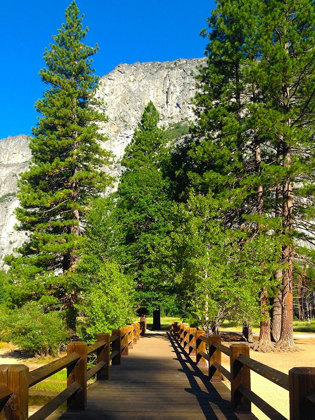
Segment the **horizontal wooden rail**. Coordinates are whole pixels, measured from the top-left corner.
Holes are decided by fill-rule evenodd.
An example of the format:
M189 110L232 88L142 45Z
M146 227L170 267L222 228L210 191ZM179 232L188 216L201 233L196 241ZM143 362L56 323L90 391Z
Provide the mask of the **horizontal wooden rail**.
M105 341L100 341L96 342L96 343L92 345L87 348L87 353L88 355L95 352L106 345Z
M242 364L248 367L253 371L269 380L275 384L289 391L289 375L268 366L241 354L238 359Z
M116 349L110 356L110 360L114 359L118 354L119 353Z
M72 410L80 411L85 409L87 396L87 381L96 375L97 380L108 380L110 365L117 365L121 364L121 356L126 346L122 342L126 343L127 338L127 348L132 348L140 338L140 324L136 323L131 326L123 328L120 330L114 330L111 335L107 334L98 334L97 338L97 342L89 346L83 342L71 342L67 348L68 355L30 372L26 366L22 365L0 365L0 417L5 404L7 418L18 420L24 420L28 419L37 420L44 420L63 403L67 401L68 407ZM28 417L28 393L29 387L31 387L67 367L68 378L67 381L67 388L58 395L47 404L30 417ZM87 357L96 352L96 364L91 369L87 370ZM12 390L8 386L10 382L13 386ZM13 410L11 414L9 410Z
M70 354L50 363L30 372L29 375L29 387L31 387L42 381L47 378L72 364L76 362L80 359L79 355L75 353Z
M224 377L230 381L231 381L231 373L225 368L220 364L218 362L214 362L213 365L215 369L222 373Z
M251 390L250 379L251 370L283 388L289 391L290 405L290 419L295 420L315 419L315 368L294 368L289 371L289 375L254 360L249 357L249 346L244 343L234 344L229 347L221 345L221 335L213 335L206 337L203 331L196 331L191 333L192 329L187 325L174 322L171 331L172 336L185 348L188 341L190 352L194 348L196 357L196 363L201 366L207 365L209 378L213 382L222 380L222 375L231 382L231 402L233 411L251 412L251 403L255 404L263 413L273 420L285 420L284 416ZM221 355L222 353L228 356L230 360L230 371L223 367L221 363ZM192 337L190 342L187 336Z
M223 353L228 356L230 356L230 348L221 344L217 342L214 342L213 345L215 348L219 350Z
M104 367L106 366L106 363L104 361L100 361L102 362L97 363L94 367L87 371L87 380L91 379L94 376Z
M209 337L202 336L198 337L200 338L200 340L207 344L209 344Z

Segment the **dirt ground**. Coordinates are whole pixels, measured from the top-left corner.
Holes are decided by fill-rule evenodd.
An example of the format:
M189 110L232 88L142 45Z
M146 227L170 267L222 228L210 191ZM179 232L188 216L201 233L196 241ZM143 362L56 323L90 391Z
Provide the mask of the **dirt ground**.
M258 361L283 372L287 374L290 369L294 367L315 367L315 333L294 333L295 342L299 350L300 351L289 353L278 352L268 353L263 353L252 351L250 353L250 357ZM271 405L287 418L289 418L289 392L255 373L251 371L251 384L252 390L256 393L263 399ZM259 420L269 419L259 409L252 405L252 411ZM229 371L229 360L227 356L222 355L222 363ZM226 345L228 343L222 343ZM227 380L227 386L229 383Z

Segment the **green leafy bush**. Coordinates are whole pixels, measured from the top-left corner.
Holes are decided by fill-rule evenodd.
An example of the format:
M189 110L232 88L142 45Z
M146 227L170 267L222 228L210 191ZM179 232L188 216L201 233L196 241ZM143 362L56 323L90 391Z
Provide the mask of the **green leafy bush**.
M41 305L37 302L29 302L20 309L14 311L9 314L5 314L0 317L0 329L1 339L5 341L9 341L18 346L22 350L27 351L33 354L42 355L55 354L61 344L67 341L67 334L65 326L59 314L55 312L44 313Z
M89 273L82 277L89 280L89 287L85 287L85 291L82 296L82 302L79 308L79 312L85 315L78 320L77 331L80 337L89 342L94 341L98 333L107 333L128 324L133 318L134 314L132 310L134 298L133 285L131 279L123 274L116 263L108 261L101 261L96 257L92 255L85 256L80 265L80 269L89 269Z

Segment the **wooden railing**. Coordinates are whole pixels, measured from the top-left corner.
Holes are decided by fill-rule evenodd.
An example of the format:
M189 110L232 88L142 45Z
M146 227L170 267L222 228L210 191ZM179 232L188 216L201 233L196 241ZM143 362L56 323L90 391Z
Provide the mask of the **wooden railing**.
M94 376L99 380L108 380L110 375L110 365L121 365L121 355L127 355L129 350L140 338L140 324L136 323L131 326L112 331L112 335L108 334L98 334L96 343L90 346L83 342L71 342L67 347L67 355L50 363L30 372L28 367L24 365L0 365L0 417L9 420L44 420L61 405L67 401L67 408L71 410L80 411L85 409L87 400L87 381ZM28 400L29 388L67 367L67 388L32 415L28 417ZM88 355L96 353L96 365L87 370Z
M251 390L250 371L253 371L281 387L289 391L290 411L290 420L315 420L315 367L308 368L304 367L291 369L288 375L259 362L254 360L249 357L249 346L245 343L234 344L229 347L222 345L220 335L205 336L205 332L191 328L187 325L174 322L172 326L171 333L183 348L191 355L196 355L196 363L200 366L207 366L209 379L213 382L217 382L225 378L231 382L231 402L233 411L238 412L251 412L251 402L255 405L266 415L273 420L286 420L284 416L255 393ZM222 366L221 358L222 352L230 358L230 372Z

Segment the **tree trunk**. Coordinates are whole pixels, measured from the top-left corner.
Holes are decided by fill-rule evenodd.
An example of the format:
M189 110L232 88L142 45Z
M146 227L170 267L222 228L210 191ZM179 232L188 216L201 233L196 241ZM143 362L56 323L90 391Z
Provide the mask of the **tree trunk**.
M260 334L258 343L254 345L254 350L265 352L269 352L274 350L274 347L271 341L270 318L268 306L269 305L268 292L266 288L261 291L260 298L261 321L260 324Z
M250 324L244 323L243 324L243 330L242 332L245 339L248 343L253 343L254 341L254 339L252 331L252 326Z
M160 308L159 308L153 311L153 330L161 330L161 325L160 312Z
M276 342L276 343L280 340L281 332L282 307L281 298L282 300L282 294L280 289L279 289L277 294L279 295L273 299L272 319L271 326L271 335L272 341ZM275 276L279 278L279 273L281 277L281 272L278 271Z
M293 251L291 245L284 245L282 253L282 261L287 267L282 272L282 311L281 334L279 342L277 344L277 348L287 351L292 351L296 350L293 338ZM292 184L289 179L284 185L283 196L283 218L284 234L289 236L292 232L293 216L292 212L293 208L292 191ZM291 156L290 147L288 144L284 144L284 165L288 170L291 165Z

